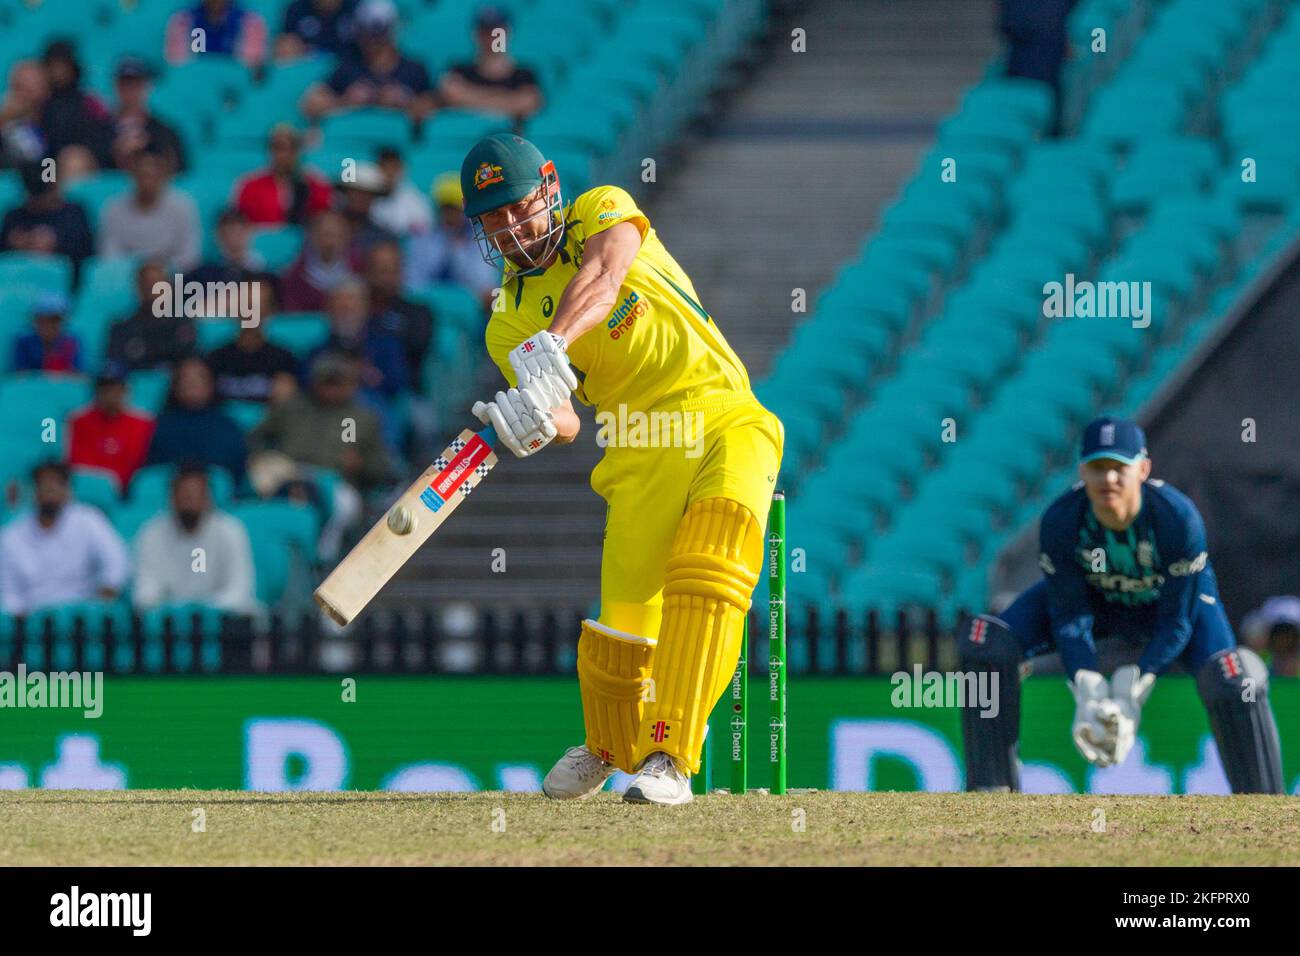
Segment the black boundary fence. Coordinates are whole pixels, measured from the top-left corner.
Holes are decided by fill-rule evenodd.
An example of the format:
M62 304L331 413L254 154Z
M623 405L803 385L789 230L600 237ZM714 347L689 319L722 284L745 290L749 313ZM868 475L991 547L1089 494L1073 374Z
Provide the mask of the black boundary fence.
M145 623L137 614L106 615L102 618L73 617L59 621L50 616L7 619L0 631L0 670L14 672L21 663L30 671L101 671L111 674L295 674L340 673L555 675L574 673L581 612L575 609L481 610L452 621L434 609L372 609L342 633L315 613L271 615L264 619L184 613ZM927 671L956 667L952 630L942 626L935 609L912 608L884 614L874 610L853 613L843 608L825 612L812 605L792 608L787 624L790 669L793 674L884 675L920 666ZM749 663L753 674L766 673L768 652L765 623L760 612L751 609Z

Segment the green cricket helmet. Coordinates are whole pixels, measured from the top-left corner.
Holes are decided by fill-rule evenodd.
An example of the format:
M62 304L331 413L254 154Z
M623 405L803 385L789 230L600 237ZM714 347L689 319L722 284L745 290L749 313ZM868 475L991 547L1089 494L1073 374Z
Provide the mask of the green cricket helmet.
M464 198L464 212L473 225L475 238L485 260L491 265L526 273L538 268L557 248L563 235L563 207L558 176L553 163L545 159L535 145L519 136L511 134L495 134L482 139L471 148L462 164L460 177ZM536 211L508 226L487 233L482 223L483 214L534 196L543 201ZM533 252L525 250L516 233L518 227L541 217L547 217L545 234L532 246Z

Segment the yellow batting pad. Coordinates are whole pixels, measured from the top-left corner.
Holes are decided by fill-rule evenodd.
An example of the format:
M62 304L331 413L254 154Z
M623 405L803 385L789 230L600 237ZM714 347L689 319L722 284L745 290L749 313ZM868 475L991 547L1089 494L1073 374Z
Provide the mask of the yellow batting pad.
M634 741L641 723L646 697L652 694L650 676L656 643L654 639L615 630L592 620L584 620L578 646L577 665L584 715L587 749L626 772L632 772L635 762L632 758Z
M731 679L739 656L744 617L749 608L763 560L763 534L759 522L748 508L731 499L714 497L694 502L681 520L668 563L663 596L663 613L655 659L653 697L646 701L633 756L636 764L655 751L667 752L692 774L697 773L709 714Z

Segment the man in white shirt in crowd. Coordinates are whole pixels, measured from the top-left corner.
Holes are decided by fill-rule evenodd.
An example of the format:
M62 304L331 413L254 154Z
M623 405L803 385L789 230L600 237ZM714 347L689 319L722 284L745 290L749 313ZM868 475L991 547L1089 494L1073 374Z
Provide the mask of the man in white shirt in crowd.
M408 179L404 161L400 151L391 147L380 148L377 154L377 164L388 186L387 194L376 200L371 208L370 215L373 221L402 240L415 234L427 232L433 227L433 217L432 206L428 197Z
M474 238L473 227L464 215L463 196L458 173L449 172L439 176L433 184L432 193L437 209L437 220L432 230L415 235L408 243L403 281L407 290L416 290L433 283L450 282L465 286L481 300L486 308L491 308L494 291L502 282L501 270L490 265L484 259Z
M130 162L130 173L134 184L131 190L108 201L100 218L98 251L101 256L138 256L165 262L172 268L185 273L201 264L202 232L198 209L192 197L172 185L172 157L157 144L151 143L136 151Z
M142 611L167 603L198 603L232 613L253 613L258 610L255 597L252 549L246 529L239 520L213 507L207 473L204 467L189 465L181 467L171 483L171 509L150 519L140 530L135 540L137 575L133 591L135 606Z
M92 506L71 500L69 467L59 461L40 464L31 473L35 489L35 510L14 519L0 533L0 604L7 614L23 615L44 607L96 600L113 600L121 593L129 578L129 557L125 544L101 511Z

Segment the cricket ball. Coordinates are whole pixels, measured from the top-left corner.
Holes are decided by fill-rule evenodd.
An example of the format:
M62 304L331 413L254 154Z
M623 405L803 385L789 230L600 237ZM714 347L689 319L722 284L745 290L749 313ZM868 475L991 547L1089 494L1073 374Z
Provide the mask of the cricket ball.
M410 508L400 506L392 509L388 515L387 522L390 529L396 534L403 535L410 533L413 529L415 524L415 518Z

